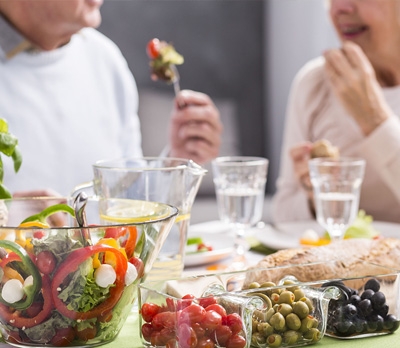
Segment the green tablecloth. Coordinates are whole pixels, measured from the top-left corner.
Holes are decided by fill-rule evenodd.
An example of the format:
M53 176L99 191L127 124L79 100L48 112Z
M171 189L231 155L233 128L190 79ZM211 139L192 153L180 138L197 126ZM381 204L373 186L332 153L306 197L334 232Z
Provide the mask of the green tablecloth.
M328 337L324 337L321 341L311 347L316 347L327 348L331 347L340 348L378 348L382 347L387 348L400 348L400 332L395 332L394 334L378 336L366 338L354 339L348 340L336 339ZM107 348L136 348L143 347L140 339L138 317L137 313L132 312L119 335L113 342L103 346Z

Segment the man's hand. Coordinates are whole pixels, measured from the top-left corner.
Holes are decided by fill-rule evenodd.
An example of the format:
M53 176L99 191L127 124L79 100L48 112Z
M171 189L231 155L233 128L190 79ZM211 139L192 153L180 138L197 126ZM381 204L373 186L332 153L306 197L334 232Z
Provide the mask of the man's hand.
M175 99L175 105L172 114L169 133L170 151L169 155L172 157L178 157L191 159L199 164L203 164L218 156L221 142L222 126L218 110L210 98L205 94L188 90L182 90Z
M342 49L334 49L327 51L324 55L326 60L325 67L327 74L336 95L346 109L356 121L365 135L368 135L390 116L391 111L385 100L380 86L377 80L375 72L371 64L359 46L352 42L344 42Z

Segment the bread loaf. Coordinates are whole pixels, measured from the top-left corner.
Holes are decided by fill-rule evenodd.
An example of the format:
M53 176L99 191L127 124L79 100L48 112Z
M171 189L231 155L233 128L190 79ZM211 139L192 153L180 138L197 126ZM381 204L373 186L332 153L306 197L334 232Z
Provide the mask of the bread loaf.
M356 274L368 274L368 269L365 269L365 262L379 265L395 269L400 269L400 239L390 238L381 238L376 240L366 239L347 239L319 247L307 247L303 248L282 250L267 256L256 265L250 268L253 272L248 272L244 287L253 282L278 281L287 275L287 269L283 268L279 268L279 266L315 263L317 264L306 267L299 267L295 269L297 274L293 274L298 280L303 282L330 279L353 277ZM322 262L330 260L338 260L338 262L330 263ZM374 273L372 265L370 274ZM272 270L267 270L267 268L275 268ZM253 270L260 269L258 272Z

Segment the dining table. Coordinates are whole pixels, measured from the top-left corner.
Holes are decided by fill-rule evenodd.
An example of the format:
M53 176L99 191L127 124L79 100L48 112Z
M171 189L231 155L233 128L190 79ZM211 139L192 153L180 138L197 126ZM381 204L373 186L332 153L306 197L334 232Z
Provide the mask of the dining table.
M396 348L400 347L400 330L393 333L360 338L346 339L329 337L325 335L322 339L311 346L315 347L328 348L332 347L337 348L374 348L378 347L391 348ZM112 342L101 345L105 348L138 348L146 347L142 342L140 335L140 328L139 311L137 305L134 306L120 332ZM233 255L229 255L219 260L208 263L185 267L182 277L202 274L206 274L222 272L233 261ZM250 249L246 255L246 260L249 267L255 265L267 255L276 252L276 249L266 246L258 241L257 233L249 233L248 238L250 245ZM207 226L208 222L204 214L202 217L195 219L196 223L191 225L194 230L198 227ZM5 343L0 343L0 348L10 348L11 346ZM270 223L267 220L263 225L267 227ZM196 210L198 215L200 210ZM197 231L202 229L197 228Z

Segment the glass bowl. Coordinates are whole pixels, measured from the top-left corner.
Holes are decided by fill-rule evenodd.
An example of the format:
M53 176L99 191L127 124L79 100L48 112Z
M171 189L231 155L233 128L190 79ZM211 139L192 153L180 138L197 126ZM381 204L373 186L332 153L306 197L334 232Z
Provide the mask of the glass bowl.
M76 224L70 198L35 198L0 200L0 330L5 342L18 346L93 346L110 342L116 337L127 318L137 297L137 285L144 280L171 228L177 214L177 208L164 204L123 199L101 199L89 198L86 203L84 214L86 224L81 227Z
M329 286L322 288L317 282L299 283L289 269L286 277L273 281L265 279L260 283L253 281L247 284L246 280L251 273L261 270L252 270L214 274L177 279L161 282L145 282L139 285L139 322L142 341L146 346L189 347L230 347L243 348L252 346L257 347L294 347L316 343L323 337L326 327L329 300L340 297L339 288Z

